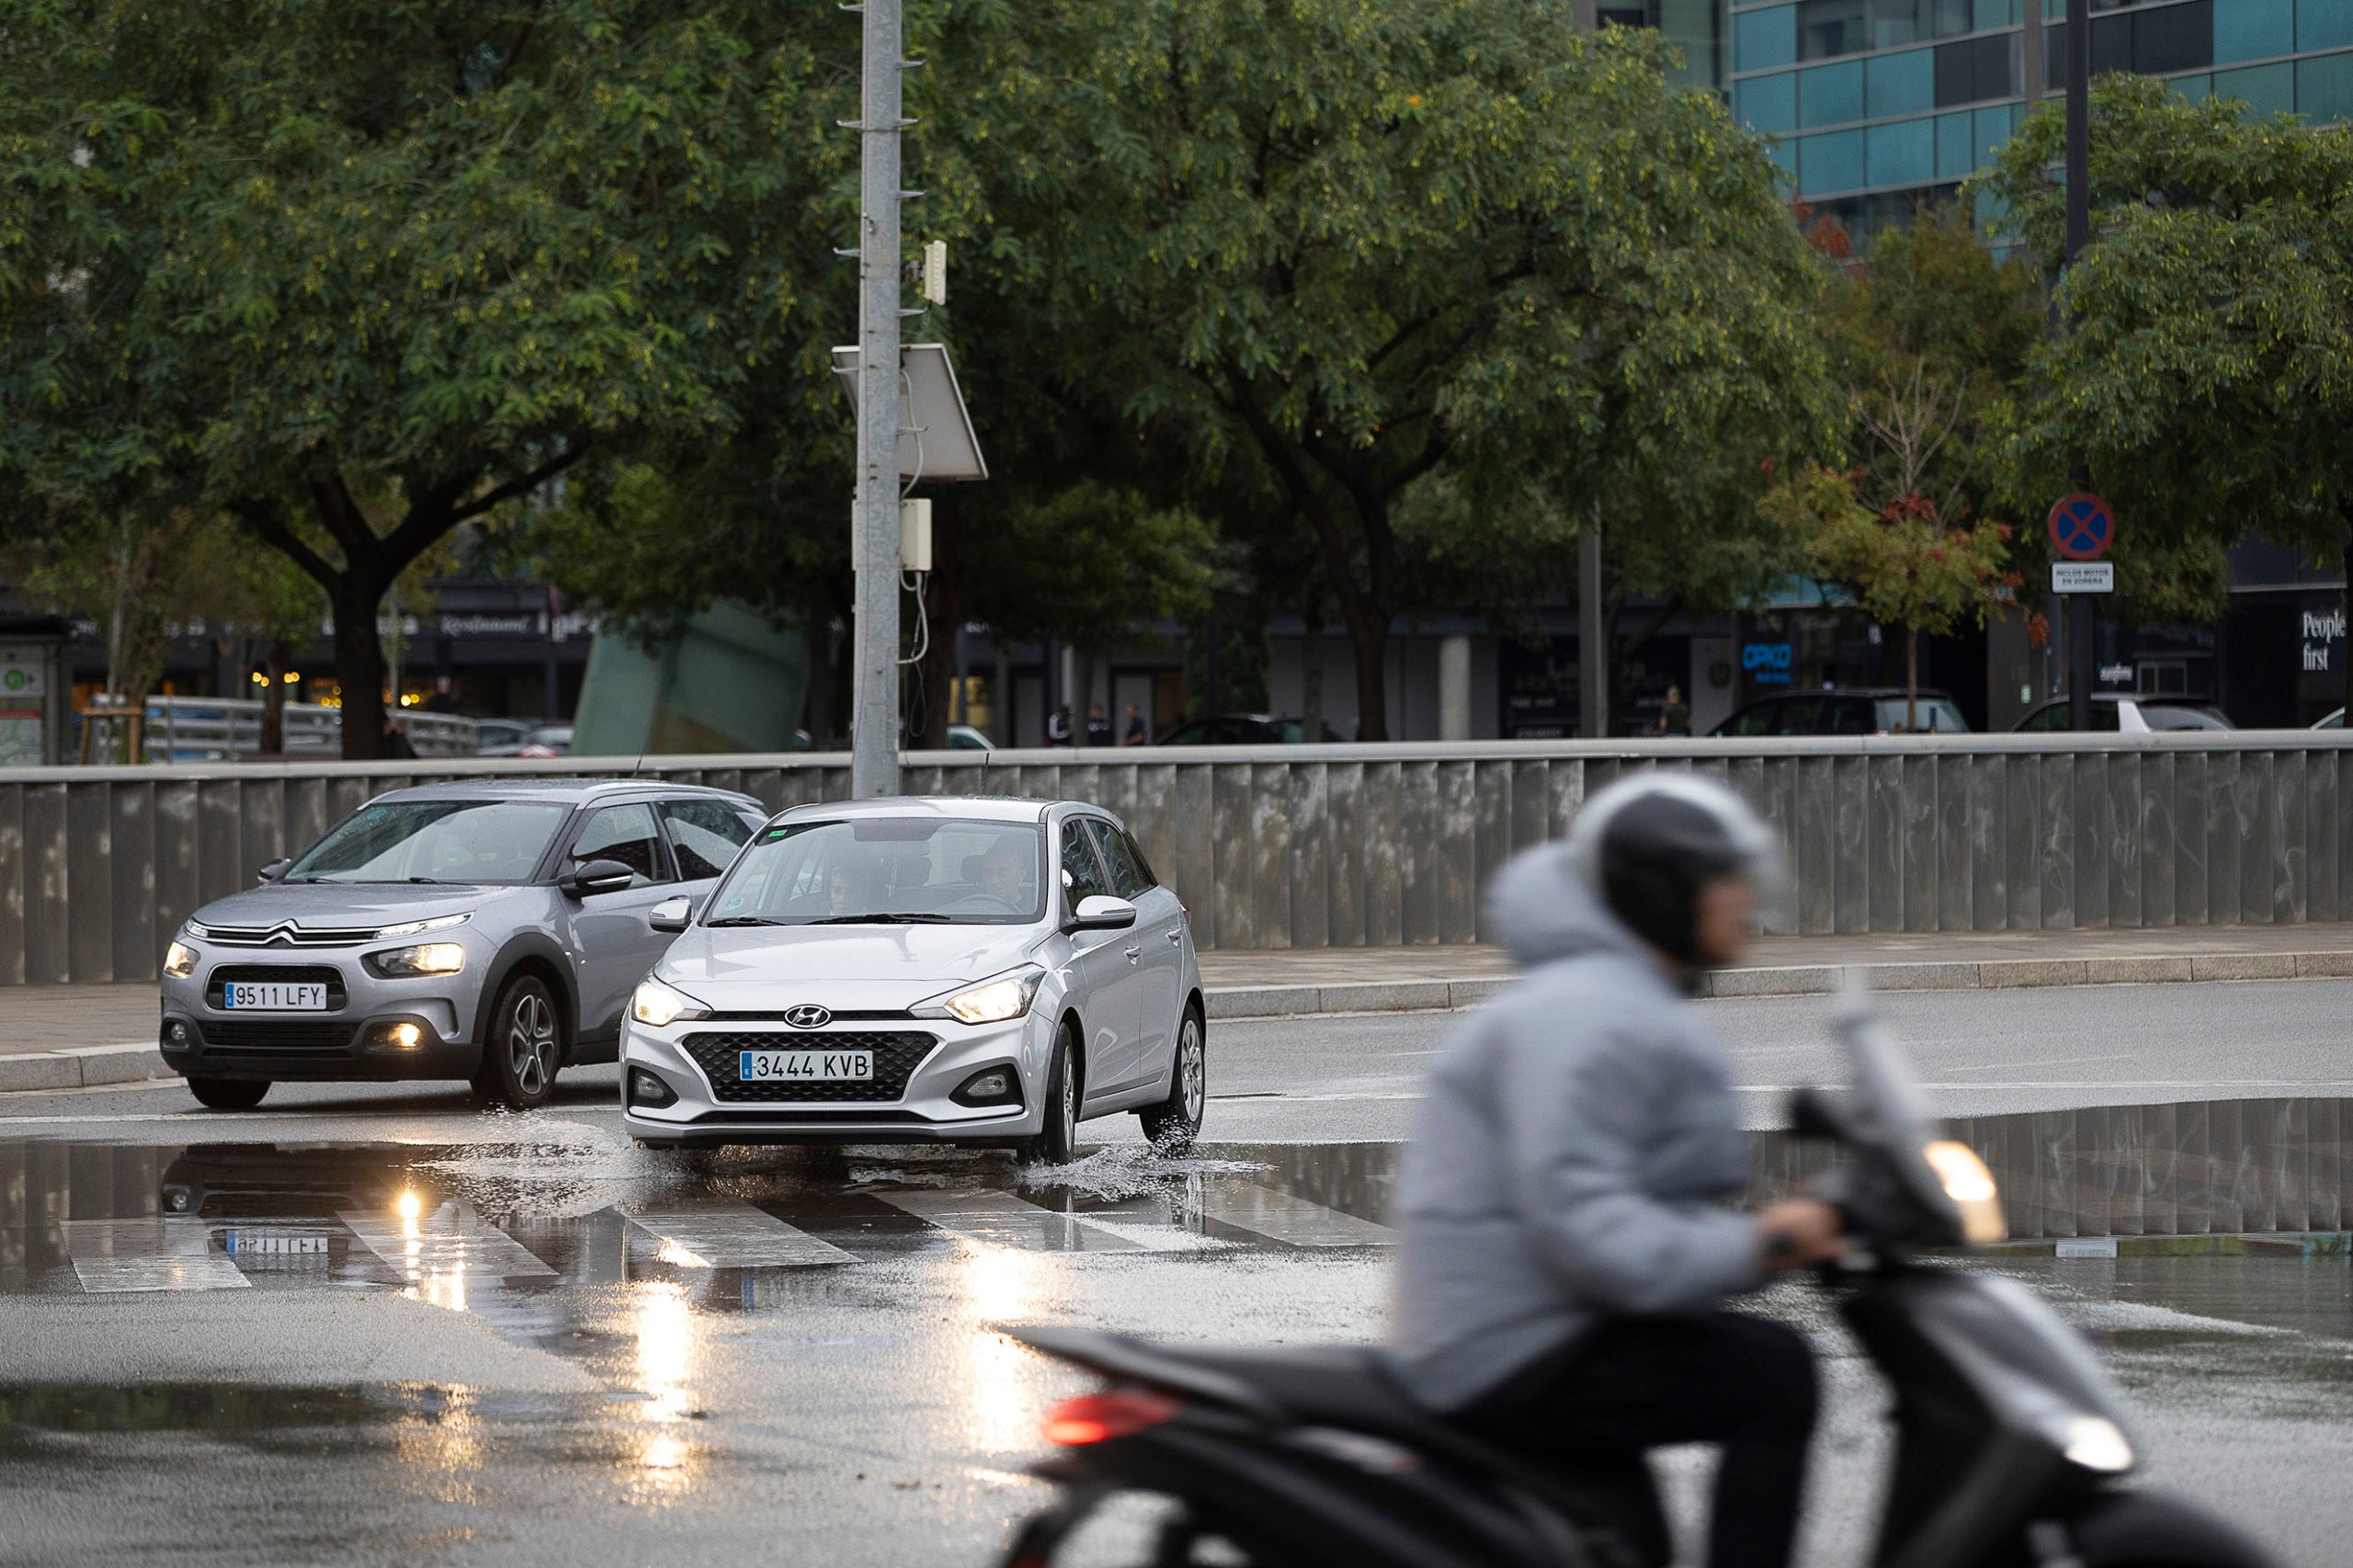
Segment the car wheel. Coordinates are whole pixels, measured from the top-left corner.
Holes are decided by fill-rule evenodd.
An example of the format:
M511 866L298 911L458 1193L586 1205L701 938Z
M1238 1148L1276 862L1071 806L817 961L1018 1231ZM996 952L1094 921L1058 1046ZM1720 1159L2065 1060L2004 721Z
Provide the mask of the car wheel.
M554 1000L543 981L527 973L512 980L499 995L485 1037L483 1061L472 1085L480 1098L517 1110L538 1108L550 1100L562 1053L562 1038Z
M1072 1036L1066 1028L1058 1040L1044 1092L1044 1123L1040 1132L1022 1144L1020 1153L1026 1164L1067 1165L1074 1156L1082 1081Z
M1178 1154L1189 1150L1199 1134L1206 1108L1206 1067L1204 1029L1199 1012L1188 1004L1181 1019L1173 1063L1170 1094L1166 1100L1139 1111L1144 1135L1164 1153Z
M210 1108L224 1110L242 1110L254 1108L261 1103L270 1087L268 1081L191 1077L186 1081L189 1091L199 1103Z

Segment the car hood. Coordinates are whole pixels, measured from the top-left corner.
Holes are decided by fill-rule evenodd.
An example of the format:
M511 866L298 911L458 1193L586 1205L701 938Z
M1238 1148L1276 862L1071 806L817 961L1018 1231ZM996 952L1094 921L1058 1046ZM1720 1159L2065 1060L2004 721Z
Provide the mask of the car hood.
M813 1001L838 1011L897 1009L963 982L985 977L1021 963L1040 935L1037 926L938 926L711 927L697 926L678 937L656 969L660 977L719 1011L756 1011Z
M269 926L285 920L306 928L355 927L400 924L479 909L487 900L527 891L507 885L319 883L263 885L208 903L191 916L199 924L238 926Z

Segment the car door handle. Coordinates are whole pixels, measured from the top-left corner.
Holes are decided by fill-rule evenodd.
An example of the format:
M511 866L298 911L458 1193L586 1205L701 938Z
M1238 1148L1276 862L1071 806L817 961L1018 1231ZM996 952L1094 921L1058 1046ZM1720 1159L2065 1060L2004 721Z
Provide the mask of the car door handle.
M1182 929L1171 928L1164 932L1167 941L1172 945L1181 945L1183 938Z
M1130 946L1123 949L1124 955L1131 963L1139 960L1142 949L1138 946Z

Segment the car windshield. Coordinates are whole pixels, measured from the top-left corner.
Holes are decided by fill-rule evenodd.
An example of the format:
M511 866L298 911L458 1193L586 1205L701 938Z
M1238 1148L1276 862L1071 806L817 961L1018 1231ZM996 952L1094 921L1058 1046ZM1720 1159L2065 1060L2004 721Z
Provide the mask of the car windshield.
M879 816L778 824L763 829L742 852L709 903L707 925L910 924L1007 925L1035 923L1043 914L1043 835L1037 824L973 819Z
M513 884L528 881L570 807L560 802L501 800L435 800L371 803L339 825L289 869L285 882L443 882Z
M1967 722L1949 698L1923 695L1917 699L1917 733L1961 733L1969 732ZM1878 730L1890 734L1911 733L1906 724L1907 700L1903 698L1875 699Z

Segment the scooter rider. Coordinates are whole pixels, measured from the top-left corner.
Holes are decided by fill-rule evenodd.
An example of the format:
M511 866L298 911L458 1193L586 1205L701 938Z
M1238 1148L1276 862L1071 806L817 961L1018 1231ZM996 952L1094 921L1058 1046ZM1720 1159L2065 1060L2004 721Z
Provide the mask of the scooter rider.
M1463 1028L1436 1068L1404 1165L1398 1197L1399 1250L1391 1365L1415 1397L1485 1437L1609 1486L1631 1512L1623 1524L1651 1561L1665 1561L1665 1529L1642 1456L1651 1447L1696 1441L1722 1444L1709 1550L1712 1568L1776 1568L1789 1560L1816 1403L1814 1368L1804 1339L1778 1323L1722 1310L1722 1298L1760 1287L1774 1272L1824 1262L1843 1250L1837 1210L1810 1199L1780 1201L1748 1218L1721 1206L1746 1182L1750 1154L1722 1046L1689 996L1701 972L1737 959L1776 863L1768 830L1729 790L1689 773L1649 772L1611 786L1585 806L1565 843L1522 855L1499 876L1490 908L1524 972Z

